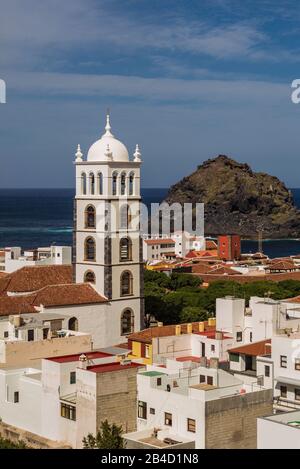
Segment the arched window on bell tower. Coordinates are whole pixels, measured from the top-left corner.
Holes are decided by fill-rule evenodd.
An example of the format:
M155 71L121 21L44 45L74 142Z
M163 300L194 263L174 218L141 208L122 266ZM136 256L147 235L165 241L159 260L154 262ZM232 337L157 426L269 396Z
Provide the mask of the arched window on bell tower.
M96 245L95 241L93 237L87 237L85 241L85 247L84 251L85 257L85 261L95 261L96 259Z
M95 228L96 226L96 211L94 206L92 205L88 205L85 211L85 228Z
M129 271L125 271L121 274L120 283L120 296L128 296L133 294L133 277L131 272Z
M87 180L86 175L87 174L83 173L81 175L81 193L82 195L86 195L87 193Z
M120 261L128 261L132 260L132 242L130 238L129 237L125 237L120 239Z
M129 178L129 195L134 195L134 173L130 173Z
M90 173L89 176L89 187L90 195L95 195L95 177L93 173Z
M95 284L96 282L96 280L95 273L91 271L87 271L86 273L85 271L84 278L84 282L87 283Z
M116 172L114 172L112 176L112 194L113 196L117 195L117 187L118 173Z
M130 229L131 227L131 212L130 207L126 204L124 205L122 205L120 209L120 229Z
M126 193L126 173L122 173L121 176L121 195L125 195Z
M103 175L100 171L97 176L97 191L98 195L103 195Z

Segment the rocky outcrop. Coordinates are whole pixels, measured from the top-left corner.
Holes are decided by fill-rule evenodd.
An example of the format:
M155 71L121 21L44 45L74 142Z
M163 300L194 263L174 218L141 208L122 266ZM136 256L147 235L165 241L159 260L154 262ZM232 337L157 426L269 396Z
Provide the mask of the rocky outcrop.
M190 202L194 203L201 202L205 204L205 234L214 235L224 233L237 233L244 237L256 238L258 229L263 229L263 236L270 238L300 237L300 213L294 204L292 194L278 178L264 173L254 173L248 165L240 163L224 155L219 155L218 157L205 161L202 165L198 166L197 170L171 187L165 200L169 203L179 202L184 203Z

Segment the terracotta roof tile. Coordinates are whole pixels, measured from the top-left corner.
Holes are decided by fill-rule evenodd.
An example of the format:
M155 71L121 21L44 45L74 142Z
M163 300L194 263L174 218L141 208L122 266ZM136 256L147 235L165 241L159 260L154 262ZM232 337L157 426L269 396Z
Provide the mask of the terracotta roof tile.
M44 287L50 285L64 284L72 282L72 266L66 265L53 265L51 266L31 266L24 267L0 279L0 292L11 292L20 293L33 292L39 290Z
M4 295L6 296L0 296L0 317L5 316L21 314L30 313L35 313L36 311L33 305L31 304L32 300L32 296L10 296Z
M251 356L255 356L266 355L270 353L271 349L272 348L266 344L271 344L271 339L261 341L257 342L239 346L228 350L228 352L232 353L249 355Z
M171 244L175 245L175 241L173 239L169 238L162 238L160 239L146 239L145 242L146 244L151 245L169 244Z
M76 284L54 285L48 286L38 291L35 295L33 303L36 307L42 305L45 307L64 306L68 305L91 304L103 303L108 301L106 298L97 293L95 289L90 285L86 283Z
M159 327L158 326L145 329L139 332L134 333L128 336L128 341L134 341L146 343L151 343L152 338L172 336L176 334L176 325L168 325ZM192 324L193 333L199 332L199 321ZM205 330L210 331L215 330L215 326L208 326L208 322L205 320ZM187 324L181 324L181 334L187 334Z

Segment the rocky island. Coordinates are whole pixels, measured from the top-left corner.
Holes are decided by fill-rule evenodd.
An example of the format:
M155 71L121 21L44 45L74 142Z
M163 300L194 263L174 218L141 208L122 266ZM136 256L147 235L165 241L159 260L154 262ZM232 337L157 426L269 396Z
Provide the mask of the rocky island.
M165 201L171 203L201 202L205 204L205 234L210 235L217 235L223 233L235 233L247 238L256 238L258 230L262 229L264 238L300 238L300 212L294 204L292 193L278 178L265 173L254 172L247 164L240 163L224 155L220 155L215 158L207 160L190 175L184 178L170 188Z

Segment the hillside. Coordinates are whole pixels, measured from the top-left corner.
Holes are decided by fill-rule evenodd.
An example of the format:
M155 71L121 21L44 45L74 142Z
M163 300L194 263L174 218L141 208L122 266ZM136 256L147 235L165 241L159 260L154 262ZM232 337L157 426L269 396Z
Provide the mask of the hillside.
M225 233L235 233L252 238L257 237L257 229L263 226L263 236L269 238L300 237L300 212L295 206L291 192L286 187L278 178L265 173L254 173L247 164L240 163L224 155L220 155L217 157L206 161L194 172L171 187L165 200L169 203L203 202L205 206L205 234L214 235Z

